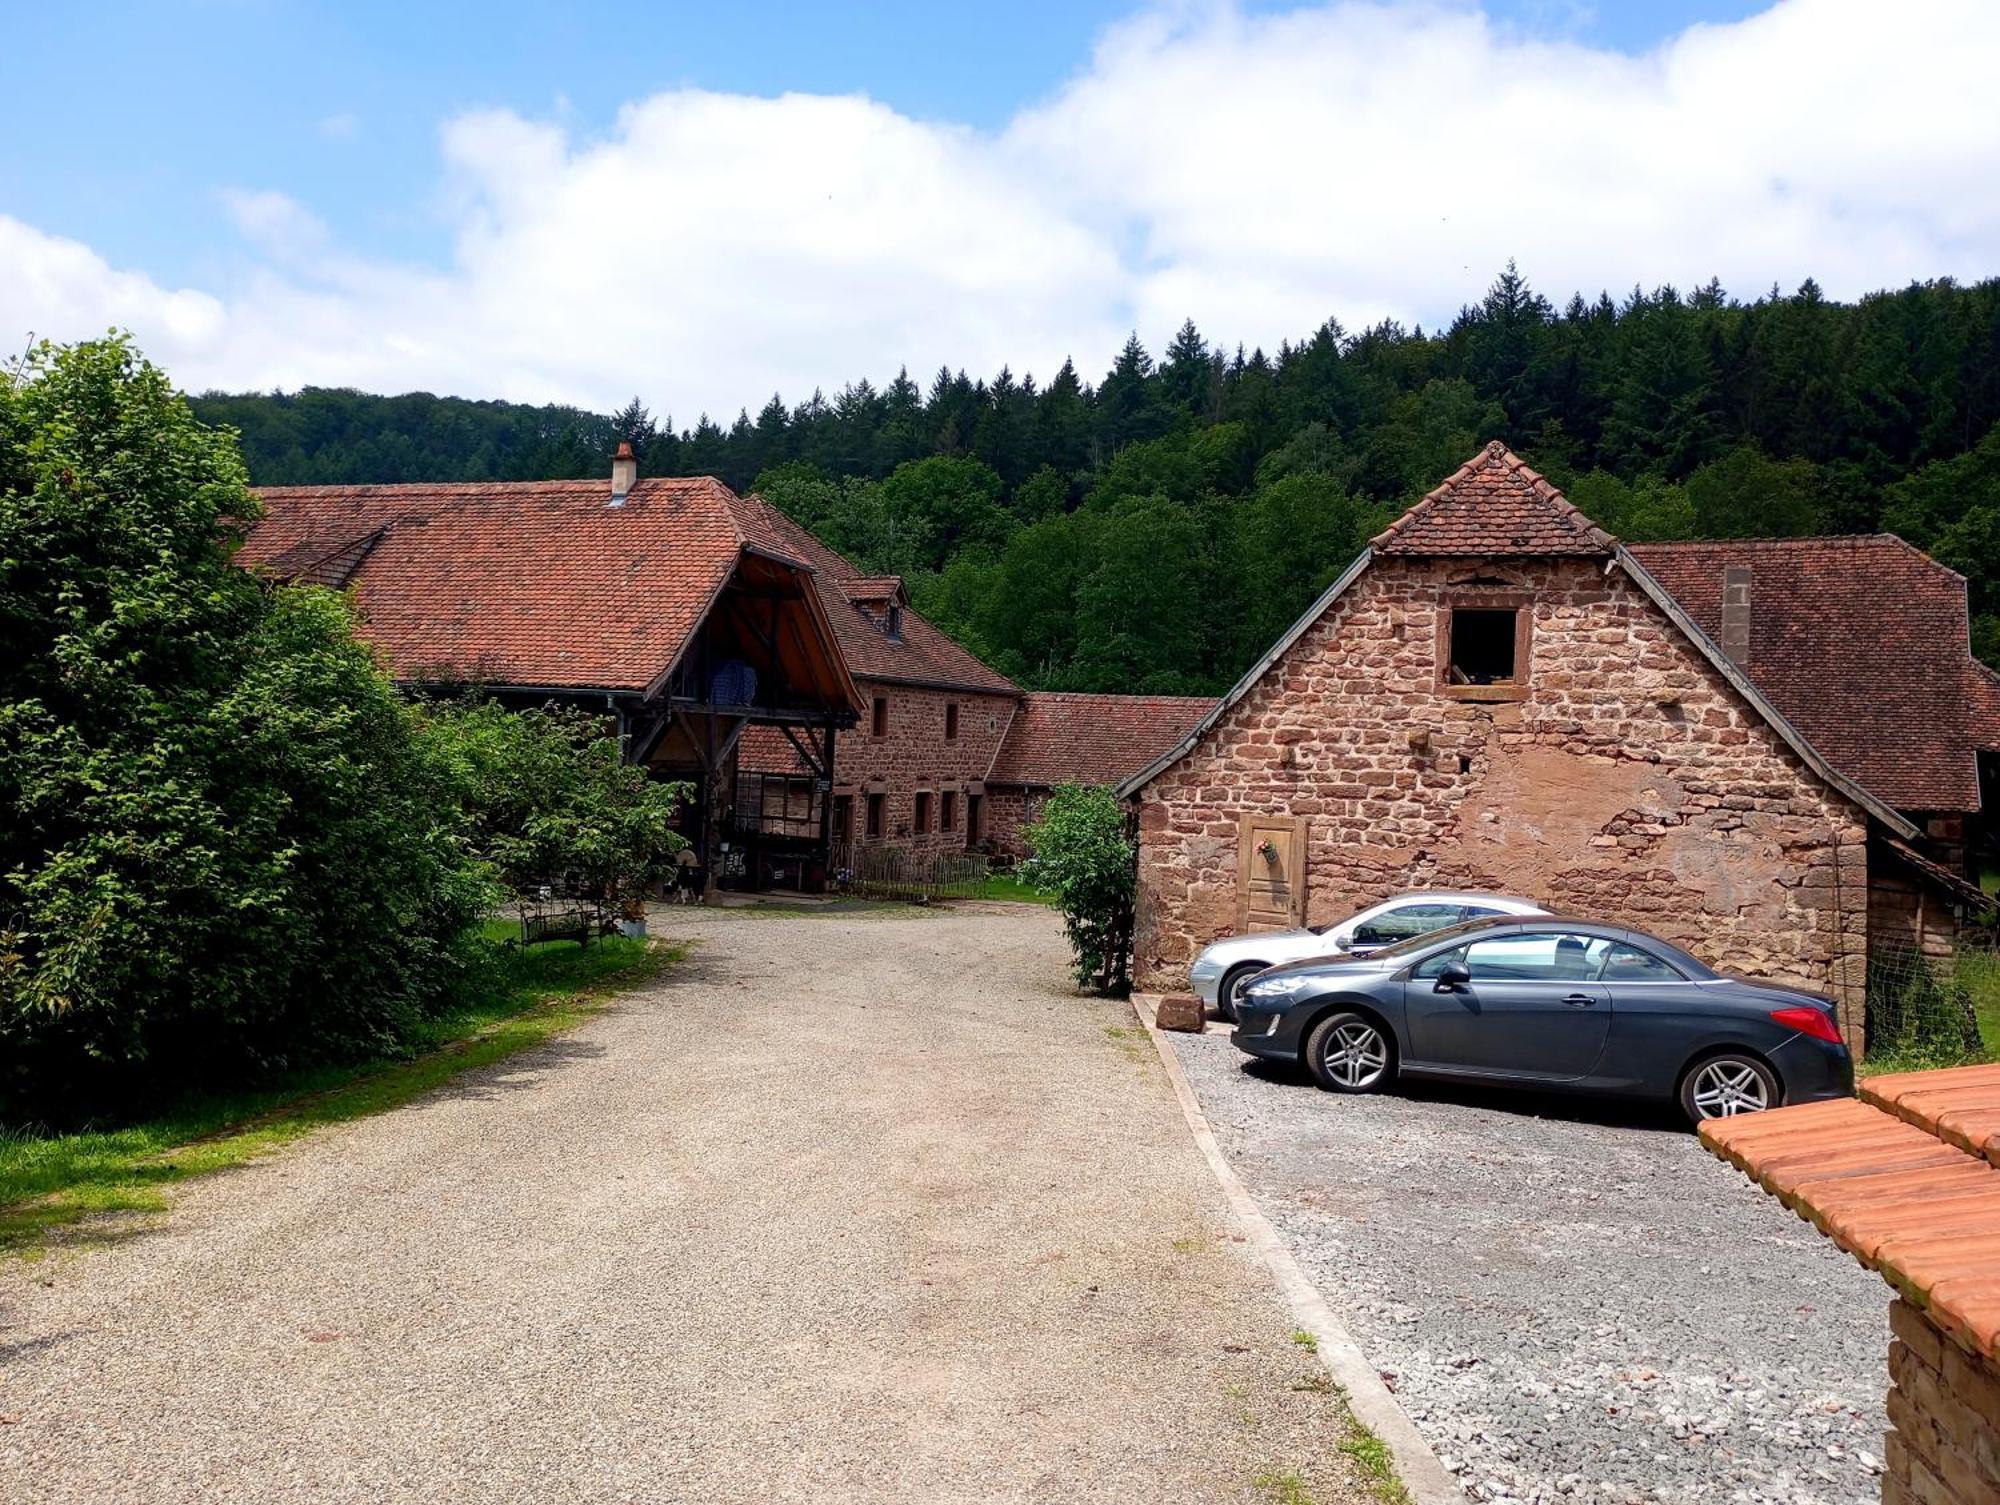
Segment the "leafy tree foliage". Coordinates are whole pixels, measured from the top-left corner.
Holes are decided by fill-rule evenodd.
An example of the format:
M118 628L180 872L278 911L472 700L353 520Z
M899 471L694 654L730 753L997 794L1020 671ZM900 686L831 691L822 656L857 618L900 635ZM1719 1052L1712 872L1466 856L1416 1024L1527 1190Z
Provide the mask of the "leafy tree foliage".
M423 737L463 818L469 844L513 895L532 897L544 887L559 895L593 900L607 910L662 877L685 842L670 829L675 810L687 798L687 786L657 782L626 760L600 718L565 709L513 710L487 700L431 707L425 714Z
M1054 896L1072 952L1075 977L1080 986L1121 990L1128 985L1134 896L1136 885L1136 844L1126 831L1126 812L1110 788L1098 786L1062 785L1051 793L1040 820L1023 831L1032 856L1024 872L1033 884Z
M227 557L233 530L257 512L230 436L201 427L162 375L117 339L62 350L44 344L0 382L0 929L0 1112L79 1105L393 1044L414 1017L441 1001L458 972L467 929L490 895L456 838L456 818L417 744L410 712L351 635L343 599L321 590L265 592Z
M654 876L678 844L667 822L680 791L625 766L599 720L471 705L420 711L399 694L353 632L345 597L318 588L268 588L231 562L230 551L258 510L231 435L200 424L160 372L116 338L66 349L44 345L0 377L0 1121L138 1110L182 1091L330 1059L392 1051L477 972L476 925L500 895L493 878L614 899Z
M1226 352L1187 322L1156 361L1135 333L1094 389L1067 360L1045 384L1006 368L988 381L943 367L922 387L904 371L880 390L864 380L791 406L776 396L726 429L704 417L689 431L663 421L643 447L648 473L709 473L764 494L869 569L905 574L915 600L997 665L1038 688L1222 690L1382 525L1493 437L1506 440L1611 531L1632 540L1898 529L1970 575L1980 644L2000 643L2000 507L1988 438L2000 423L2000 281L1923 283L1840 305L1811 281L1743 303L1715 283L1551 303L1510 263L1481 300L1435 333L1385 322L1351 334L1335 320L1274 351ZM310 390L290 396L202 398L200 412L239 427L259 482L601 475L614 439L652 421L636 400L614 419L569 410Z

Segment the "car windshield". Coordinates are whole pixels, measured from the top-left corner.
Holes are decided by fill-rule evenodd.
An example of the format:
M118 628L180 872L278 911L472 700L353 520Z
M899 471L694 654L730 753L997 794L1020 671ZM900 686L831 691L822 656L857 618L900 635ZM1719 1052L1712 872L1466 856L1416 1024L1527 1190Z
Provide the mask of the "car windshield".
M1515 916L1485 916L1427 932L1381 948L1370 953L1369 959L1373 961L1388 960L1416 954L1433 946L1519 918Z

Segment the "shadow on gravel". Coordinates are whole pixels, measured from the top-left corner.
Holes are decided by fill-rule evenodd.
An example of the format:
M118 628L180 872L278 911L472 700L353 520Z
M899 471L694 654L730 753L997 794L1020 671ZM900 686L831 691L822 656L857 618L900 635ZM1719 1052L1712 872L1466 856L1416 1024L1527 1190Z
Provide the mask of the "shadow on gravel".
M1674 1106L1610 1098L1519 1089L1488 1088L1439 1082L1413 1080L1397 1083L1387 1094L1409 1102L1482 1109L1519 1117L1568 1121L1647 1132L1686 1135L1693 1132ZM1245 1075L1276 1086L1316 1092L1317 1086L1304 1068L1247 1058L1241 1068Z
M435 1089L431 1095L438 1099L481 1100L539 1086L545 1076L574 1061L600 1058L606 1053L602 1044L567 1036L556 1036L515 1056L465 1074Z

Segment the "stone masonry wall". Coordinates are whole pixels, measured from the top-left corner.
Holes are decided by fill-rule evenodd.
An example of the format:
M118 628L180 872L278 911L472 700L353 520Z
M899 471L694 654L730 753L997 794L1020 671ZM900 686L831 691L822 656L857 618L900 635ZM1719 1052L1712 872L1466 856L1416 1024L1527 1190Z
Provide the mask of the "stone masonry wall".
M1890 1388L1886 1405L1892 1429L1887 1440L1882 1495L1883 1505L1991 1505L2000 1499L2000 1367L1943 1335L1921 1308L1899 1298L1891 1306Z
M853 837L858 844L871 844L866 832L866 795L878 791L886 796L884 830L878 844L899 846L916 853L941 854L966 850L966 796L979 788L1005 734L1014 705L1012 697L968 691L937 690L863 678L857 682L870 708L855 728L837 737L833 792L853 796ZM915 796L920 790L931 793L931 830L921 837L914 832ZM872 700L879 695L888 701L888 735L878 738L871 733ZM953 830L940 830L941 796L948 790L957 797ZM958 736L945 738L945 706L958 704Z
M1307 818L1307 919L1328 922L1399 891L1422 887L1482 889L1538 897L1556 910L1629 923L1669 938L1715 966L1832 991L1841 998L1851 1044L1860 1045L1868 885L1864 814L1817 778L1627 577L1592 560L1544 560L1509 569L1478 561L1381 558L1183 759L1140 792L1140 893L1135 954L1138 987L1166 992L1183 986L1187 962L1201 946L1237 925L1238 818L1249 813ZM1441 597L1511 590L1532 598L1526 696L1488 704L1449 696L1437 684Z
M996 785L988 787L985 803L985 846L996 857L1019 861L1028 855L1022 832L1024 827L1039 819L1049 791L1045 789L1031 789L1018 785Z

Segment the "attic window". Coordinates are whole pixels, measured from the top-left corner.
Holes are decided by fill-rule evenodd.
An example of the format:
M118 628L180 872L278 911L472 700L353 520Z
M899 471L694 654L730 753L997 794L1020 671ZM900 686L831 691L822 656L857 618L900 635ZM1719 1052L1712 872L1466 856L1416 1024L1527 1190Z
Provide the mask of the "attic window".
M888 604L885 619L885 634L892 641L899 641L902 635L902 624L903 614L901 604L892 601Z
M1439 627L1439 689L1452 698L1471 700L1509 700L1526 698L1529 660L1530 603L1526 597L1484 595L1474 599L1448 600L1442 604Z
M871 712L871 735L878 738L886 736L888 732L888 702L886 697L877 696L872 699Z
M959 705L955 702L946 702L944 709L944 736L946 740L956 740L959 733Z

